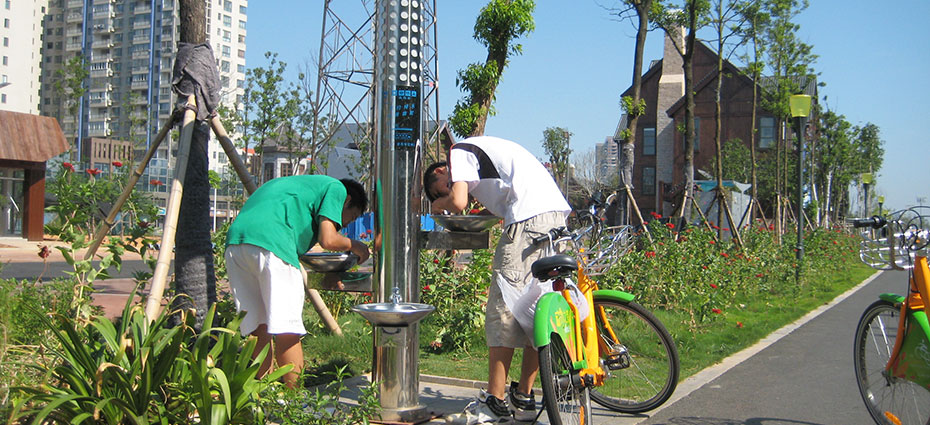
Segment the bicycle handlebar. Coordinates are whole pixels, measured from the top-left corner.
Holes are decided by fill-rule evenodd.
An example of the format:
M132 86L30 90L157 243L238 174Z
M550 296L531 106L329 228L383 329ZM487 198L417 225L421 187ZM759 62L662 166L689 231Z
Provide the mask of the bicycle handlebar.
M855 218L849 220L852 225L857 228L866 227L871 227L874 229L878 229L885 226L887 224L887 220L883 217L877 215L867 218Z

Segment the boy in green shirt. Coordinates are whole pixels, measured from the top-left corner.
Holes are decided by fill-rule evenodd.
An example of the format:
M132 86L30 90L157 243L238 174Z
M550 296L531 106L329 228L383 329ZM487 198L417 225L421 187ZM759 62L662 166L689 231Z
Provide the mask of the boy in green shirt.
M303 354L299 339L306 333L302 319L304 296L303 279L299 257L318 243L324 249L334 251L351 251L359 256L359 263L366 261L370 254L366 244L347 238L338 232L341 227L359 217L367 208L368 200L363 187L358 182L348 179L339 180L324 175L300 175L273 179L263 185L251 195L228 230L225 256L229 283L238 310L247 312L240 326L240 333L255 335L258 339L257 351L274 340L273 352L266 358L259 371L260 377L270 370L272 355L279 366L294 364L295 370L284 377L285 383L292 388L296 386L297 375L303 366Z

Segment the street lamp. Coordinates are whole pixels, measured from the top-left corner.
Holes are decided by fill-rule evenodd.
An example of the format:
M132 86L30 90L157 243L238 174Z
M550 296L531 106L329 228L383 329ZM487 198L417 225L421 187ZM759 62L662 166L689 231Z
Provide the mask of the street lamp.
M798 159L797 164L798 185L797 202L797 247L796 245L797 256L796 281L799 281L799 274L803 257L803 162L804 154L803 131L805 126L805 122L810 113L812 100L810 95L792 95L789 99L789 106L791 114L795 122L795 134L797 138Z

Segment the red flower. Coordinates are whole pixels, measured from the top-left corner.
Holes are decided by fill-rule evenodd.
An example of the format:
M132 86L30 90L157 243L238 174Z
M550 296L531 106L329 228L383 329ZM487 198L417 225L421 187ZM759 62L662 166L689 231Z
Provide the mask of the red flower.
M736 326L739 328L742 328L743 327L743 323L741 322L736 322Z
M367 229L365 233L370 235L371 234L373 233L371 229Z
M364 233L360 233L358 237L360 239L364 238L367 235Z
M149 183L152 185L156 186L160 186L165 184L161 181L156 179L151 179Z
M63 162L62 165L63 167L72 172L76 171L75 170L74 165L68 162Z
M480 210L476 208L469 210L469 214L477 214L481 211Z
M51 251L47 245L42 245L38 254L41 258L46 259L50 256Z
M709 242L708 240L709 244L715 244L715 241L714 240L710 240Z
M774 230L774 224L770 224L768 228L770 229L768 230Z
M705 265L701 267L706 270L707 269L709 268Z
M429 285L427 285L423 287L424 292L425 291L429 291L431 289Z
M728 228L724 228L721 230L726 231L730 231L730 229Z
M670 229L674 229L675 227L676 226L672 223L666 223L666 227Z
M369 292L364 292L363 295L366 296L370 297L372 294Z
M721 314L722 312L723 311L717 308L713 308L712 311L715 314Z
M718 288L718 285L714 284L715 283L711 283L709 284L711 288L716 289Z
M433 262L435 264L439 264L440 262L440 260L439 259L435 259L434 257Z
M730 257L729 256L728 253L724 252L721 252L720 255L726 258Z
M645 257L648 258L654 258L656 255L657 254L653 251L648 251L645 253Z
M661 219L662 217L662 215L655 212L651 212L650 214L656 219Z
M763 273L759 273L755 275L755 276L759 278L763 277Z
M102 171L96 168L93 168L85 170L87 173L93 176L99 175Z
M715 225L711 225L711 226L714 230L718 230L720 229L719 227Z
M118 168L123 166L123 163L119 161L114 161L113 160L112 165Z

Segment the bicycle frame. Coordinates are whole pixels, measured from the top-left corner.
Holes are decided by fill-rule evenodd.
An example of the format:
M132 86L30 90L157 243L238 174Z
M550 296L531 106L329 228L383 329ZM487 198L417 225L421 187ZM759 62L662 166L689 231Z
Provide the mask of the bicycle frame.
M905 330L897 334L892 353L885 370L892 376L911 381L925 388L930 390L930 322L928 318L930 311L930 272L926 256L916 256L910 280L910 293L906 296L890 293L880 294L880 299L901 305L900 323L898 329Z
M589 310L587 317L583 320L579 320L580 315L577 306L573 301L569 290L565 289L543 295L537 303L535 318L534 341L537 348L551 343L551 333L557 333L565 344L571 358L574 369L578 370L583 382L587 385L599 386L603 384L606 373L598 362L599 350L606 349L605 344L597 335L595 314L604 315L603 308L595 312L594 303L595 292L602 299L609 299L621 302L631 302L636 296L626 292L614 290L599 290L595 281L586 275L580 266L577 275L579 289L585 296ZM605 331L613 333L606 320L602 320L606 327Z

